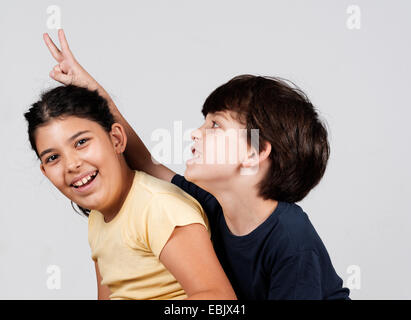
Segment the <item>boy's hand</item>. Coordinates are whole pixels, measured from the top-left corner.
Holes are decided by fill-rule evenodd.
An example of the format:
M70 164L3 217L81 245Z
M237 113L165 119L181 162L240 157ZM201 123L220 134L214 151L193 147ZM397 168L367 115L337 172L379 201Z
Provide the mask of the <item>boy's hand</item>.
M96 89L97 83L76 60L70 49L64 33L63 29L58 29L58 36L61 47L60 51L47 33L43 33L43 38L50 52L58 63L49 74L51 78L65 85L70 85L70 84L91 89L92 90Z

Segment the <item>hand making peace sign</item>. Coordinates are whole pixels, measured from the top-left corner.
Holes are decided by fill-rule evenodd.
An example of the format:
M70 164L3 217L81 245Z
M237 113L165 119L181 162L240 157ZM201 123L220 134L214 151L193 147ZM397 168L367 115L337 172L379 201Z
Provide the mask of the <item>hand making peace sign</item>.
M50 52L58 63L49 74L51 78L65 85L70 85L70 84L91 89L94 89L97 83L77 61L71 51L65 36L63 29L59 29L58 34L61 50L56 46L47 33L43 33L43 38Z

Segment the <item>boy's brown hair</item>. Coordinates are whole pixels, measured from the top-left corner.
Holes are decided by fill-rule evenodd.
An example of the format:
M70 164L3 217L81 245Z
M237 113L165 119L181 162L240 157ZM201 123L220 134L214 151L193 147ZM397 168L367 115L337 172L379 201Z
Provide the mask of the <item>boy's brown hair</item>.
M236 120L246 126L250 143L250 135L251 129L259 129L259 152L264 148L264 142L269 142L272 147L270 155L271 165L267 174L259 184L260 196L266 199L289 202L296 202L302 200L319 182L324 174L330 153L327 130L320 120L316 111L306 95L298 87L289 85L286 81L278 78L247 75L241 75L232 79L212 92L205 101L202 110L204 117L209 113L224 111L235 112Z

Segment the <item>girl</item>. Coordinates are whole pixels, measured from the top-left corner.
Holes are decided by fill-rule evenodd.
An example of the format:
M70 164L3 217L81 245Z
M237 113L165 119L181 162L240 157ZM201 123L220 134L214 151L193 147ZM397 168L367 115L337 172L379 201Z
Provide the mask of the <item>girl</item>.
M131 170L123 155L127 142L127 137L123 126L115 122L106 101L94 91L70 85L55 88L43 94L40 101L36 102L25 115L28 125L29 140L40 161L40 169L53 185L80 208L89 218L89 241L97 275L98 299L235 299L235 295L213 250L204 213L196 200L175 186L138 171Z

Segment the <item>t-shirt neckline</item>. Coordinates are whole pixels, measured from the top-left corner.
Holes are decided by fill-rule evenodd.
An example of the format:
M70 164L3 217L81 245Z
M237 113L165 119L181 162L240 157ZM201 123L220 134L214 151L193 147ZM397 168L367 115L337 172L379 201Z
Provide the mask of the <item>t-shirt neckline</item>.
M272 212L263 222L250 232L248 234L239 236L232 233L229 228L227 224L223 212L222 215L222 220L223 225L224 235L232 240L236 244L241 245L245 245L249 243L258 236L259 236L261 232L266 226L270 224L277 219L278 215L284 210L285 204L284 202L278 201L276 208Z

